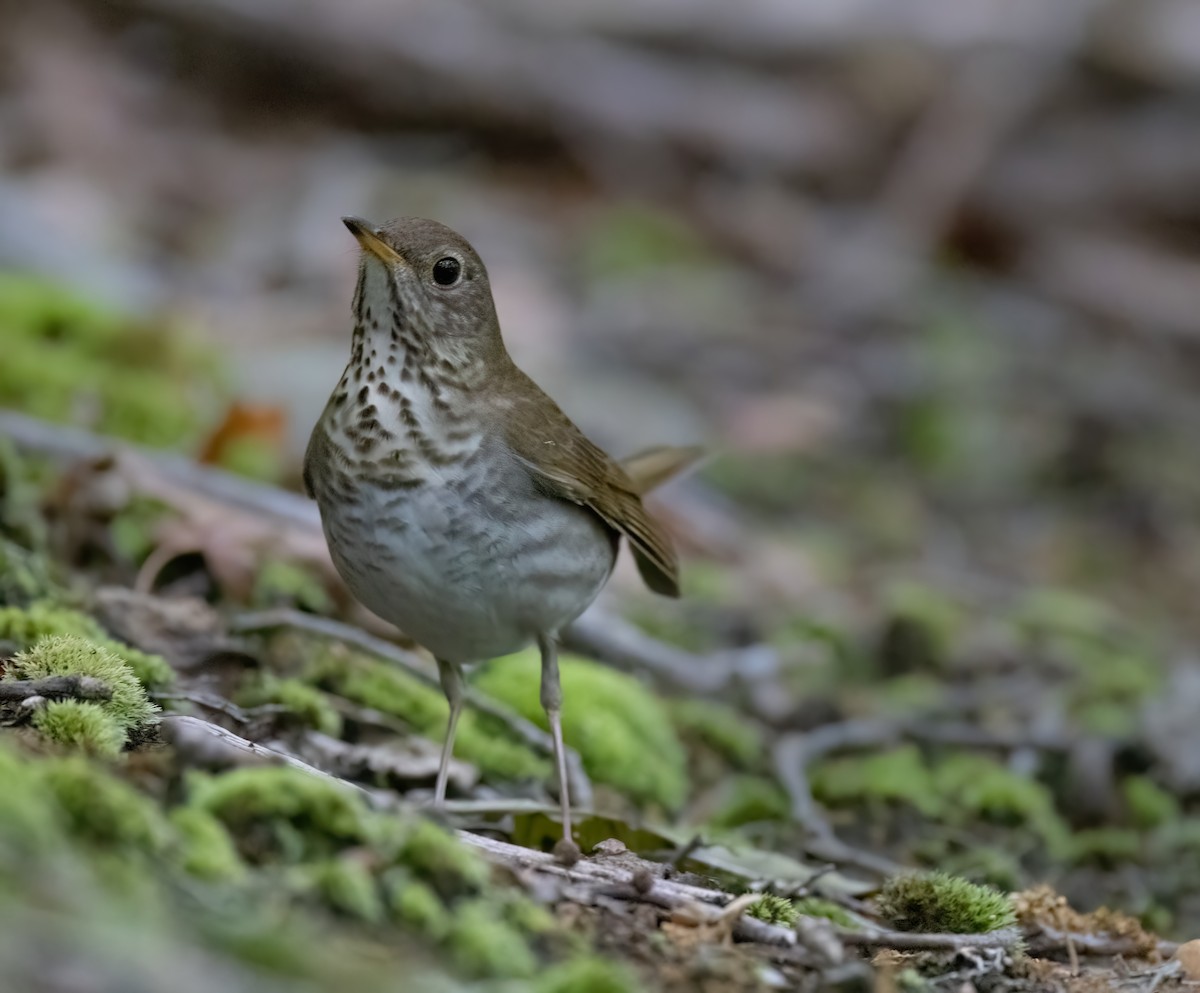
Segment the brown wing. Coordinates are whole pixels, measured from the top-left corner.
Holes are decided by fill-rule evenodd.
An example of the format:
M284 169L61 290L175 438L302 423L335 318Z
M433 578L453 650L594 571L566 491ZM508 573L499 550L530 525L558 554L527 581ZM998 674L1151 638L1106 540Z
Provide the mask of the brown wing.
M528 386L505 392L506 416L501 419L509 447L532 474L536 484L549 494L586 506L629 541L641 576L652 591L671 597L679 596L678 563L670 539L644 509L636 485L626 472L600 448L587 439L556 405L522 374L518 373Z

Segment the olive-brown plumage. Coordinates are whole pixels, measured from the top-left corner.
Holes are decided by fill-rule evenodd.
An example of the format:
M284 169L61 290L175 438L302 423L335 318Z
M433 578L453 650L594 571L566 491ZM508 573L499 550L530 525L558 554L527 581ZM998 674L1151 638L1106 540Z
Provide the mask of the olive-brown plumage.
M304 483L318 504L334 564L356 598L434 653L451 713L434 797L441 803L463 694L462 666L538 644L542 655L542 700L554 739L566 840L570 838L570 812L559 714L561 705L555 639L595 598L611 573L620 537L627 539L645 583L659 594L678 596L678 564L669 538L642 506L641 491L693 460L692 450L655 450L629 462L633 476L587 438L540 388L513 363L504 347L485 268L471 245L438 222L406 217L377 228L355 217L344 221L363 249L353 304L354 330L350 360L313 432L305 458Z

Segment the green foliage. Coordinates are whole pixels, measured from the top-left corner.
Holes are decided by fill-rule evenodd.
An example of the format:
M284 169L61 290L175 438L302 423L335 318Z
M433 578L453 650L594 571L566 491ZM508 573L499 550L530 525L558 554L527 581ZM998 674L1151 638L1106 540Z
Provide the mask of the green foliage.
M293 606L312 613L327 614L333 609L333 604L321 581L302 565L279 560L267 560L259 569L250 598L252 605L262 608L285 606Z
M35 713L33 724L41 734L58 745L96 757L112 759L119 755L126 741L126 734L122 726L101 705L92 702L65 699L49 701Z
M35 679L54 675L78 675L94 677L104 682L111 692L111 698L98 704L117 723L127 736L156 722L159 708L148 699L144 688L132 670L121 657L108 649L81 637L59 636L43 638L13 659L5 678Z
M993 889L942 872L931 872L894 877L886 882L876 899L878 910L891 926L906 931L973 934L989 932L1016 925L1016 912L1010 897Z
M626 967L610 959L593 956L580 956L544 971L532 989L534 993L637 993L645 988Z
M731 763L740 768L750 768L761 763L767 751L761 728L731 707L699 699L672 700L668 705L674 726L684 738L695 738L721 755Z
M330 701L325 693L298 679L283 679L267 673L258 682L243 690L238 696L238 701L242 706L249 707L271 704L282 706L304 724L332 737L340 737L342 729L341 716Z
M611 785L635 801L674 810L681 805L687 793L686 756L661 702L636 679L584 659L567 655L560 658L563 704L562 717L565 740L579 751L588 774L596 782ZM537 651L528 651L491 662L477 677L478 687L544 728L548 726L540 702L540 663Z
M26 648L45 637L59 635L84 638L124 660L147 689L154 690L166 688L174 682L175 674L167 662L161 656L147 653L112 639L92 617L80 611L49 601L35 601L25 608L0 607L0 639L13 641Z
M330 647L313 661L305 678L352 701L404 720L418 732L435 740L444 740L449 709L443 693L397 668L370 657L351 653L342 654ZM506 730L497 723L467 707L460 720L455 746L456 755L475 764L485 776L513 780L547 778L551 773L551 763L525 746L506 737Z
M447 944L458 968L468 976L503 978L529 978L537 971L537 960L520 932L495 914L494 909L487 900L468 900L455 905Z
M236 837L240 854L252 863L276 861L293 862L330 857L346 846L367 843L370 838L369 816L357 794L347 788L287 766L240 768L215 776L195 775L189 779L191 805L216 817Z
M746 914L770 924L792 927L795 923L799 916L799 912L791 900L781 896L770 894L765 894L746 910Z
M196 346L177 333L139 323L110 312L52 282L24 275L0 275L0 330L5 342L4 362L0 364L0 403L55 422L76 421L81 409L90 412L89 429L153 445L173 445L194 437L201 427L200 412L219 395L216 354Z
M170 812L169 821L175 835L172 850L173 858L187 873L198 878L213 881L238 881L245 877L246 868L239 856L232 839L222 823L210 814L196 807L180 806Z
M98 766L80 757L71 756L57 759L47 759L37 763L37 774L55 799L62 822L70 833L81 839L103 847L146 853L160 853L167 847L170 835L166 822L155 804L132 787L111 775Z

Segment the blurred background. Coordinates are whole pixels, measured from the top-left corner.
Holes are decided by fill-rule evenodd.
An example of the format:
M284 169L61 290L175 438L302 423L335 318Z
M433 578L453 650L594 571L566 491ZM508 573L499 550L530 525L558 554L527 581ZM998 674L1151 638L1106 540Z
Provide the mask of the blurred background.
M592 437L619 456L656 442L702 443L713 453L698 473L666 486L655 502L684 549L686 598L677 605L651 600L624 569L607 602L648 632L700 654L765 645L777 663L768 682L747 682L739 706L775 738L850 718L910 715L1010 736L993 766L1039 791L1027 804L1006 780L982 800L932 799L940 758L893 741L815 776L812 787L847 835L898 858L950 866L1012 886L1047 875L1084 903L1110 900L1168 930L1199 925L1200 829L1186 811L1200 793L1200 610L1200 6L1190 0L541 0L345 0L297 5L277 0L0 1L0 406L165 448L294 488L305 439L347 358L357 248L339 217L432 216L464 233L487 263L509 351ZM871 818L883 802L955 827L935 837L899 817ZM907 791L879 799L877 787L899 769ZM787 829L767 826L756 837L778 847Z

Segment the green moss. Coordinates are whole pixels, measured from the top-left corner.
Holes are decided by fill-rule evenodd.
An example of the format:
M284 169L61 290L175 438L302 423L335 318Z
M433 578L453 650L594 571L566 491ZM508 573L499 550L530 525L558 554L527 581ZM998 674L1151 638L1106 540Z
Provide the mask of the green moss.
M454 908L448 940L448 947L458 968L467 975L475 977L524 979L534 975L538 965L536 958L519 931L496 915L493 907L487 900L471 900L459 903Z
M894 877L885 883L876 900L880 914L892 927L907 931L974 934L988 932L1016 925L1016 915L1011 899L1003 893L942 872L931 872Z
M563 695L563 728L566 741L578 750L588 773L595 782L611 785L636 801L674 810L682 803L687 793L686 756L661 702L637 680L599 664L569 655L559 658ZM540 662L536 651L528 651L489 663L476 680L478 687L544 728L548 726L540 702Z
M799 912L791 900L781 896L770 894L765 894L746 910L746 914L770 924L792 927L795 923L799 916Z
M365 656L340 653L331 648L326 650L312 663L305 678L348 699L404 720L418 732L438 741L444 739L449 707L440 690L427 685L397 668ZM455 744L456 756L475 764L484 776L511 780L544 779L552 773L551 762L510 739L504 727L467 707L461 718Z
M638 993L646 988L625 966L610 959L589 955L578 957L544 971L532 989L534 993Z
M1114 827L1102 827L1077 831L1070 840L1069 858L1078 863L1090 863L1110 867L1115 867L1138 863L1144 854L1145 840L1143 833L1135 829Z
M58 850L64 845L60 826L61 820L51 794L39 776L40 764L24 757L0 738L0 820L0 876L5 864L20 865L26 854Z
M282 679L266 673L260 681L244 690L238 696L238 703L246 708L269 704L281 705L304 724L332 737L340 737L342 729L341 716L323 692L298 679Z
M90 429L154 445L172 445L194 437L201 427L200 412L221 394L215 352L200 348L178 333L138 323L65 291L61 285L24 275L0 275L0 325L5 339L5 361L0 364L0 403L54 421L77 421L81 409L88 411Z
M105 647L81 637L61 636L41 639L30 649L15 656L5 679L33 679L58 675L80 675L94 677L104 682L111 692L111 698L98 704L127 733L139 731L156 722L159 708L148 699L143 685L123 659Z
M670 701L669 708L673 723L678 732L686 738L697 739L738 767L748 768L761 764L766 753L766 747L761 729L734 709L717 703L696 699Z
M1032 592L1016 609L1013 620L1016 631L1027 647L1075 670L1066 692L1068 709L1083 729L1093 733L1118 735L1133 731L1137 712L1130 705L1160 688L1164 670L1162 655L1145 635L1123 622L1104 605L1071 592L1050 589Z
M858 928L858 923L847 910L834 902L813 896L798 898L792 901L797 913L804 916L824 918L842 927L851 928Z
M490 876L490 868L483 858L460 842L449 832L430 821L419 817L406 827L395 861L409 869L417 878L427 882L444 897L465 893L473 893L484 889Z
M955 642L963 621L961 609L942 592L916 583L906 582L893 587L886 593L887 619L880 643L881 662L886 672L896 674L925 670L941 670L946 664L951 647Z
M938 763L933 772L933 788L949 807L949 816L955 823L964 824L977 817L988 822L1006 826L1026 825L1031 828L1055 851L1061 851L1067 842L1069 830L1056 809L1050 790L1036 780L1013 772L994 760L979 755L953 754Z
M48 601L37 601L24 608L8 607L0 608L0 639L13 641L24 647L29 647L42 638L57 635L82 637L122 658L146 688L153 690L166 688L174 682L175 674L167 662L160 656L144 652L112 639L93 618L77 610Z
M850 756L823 762L814 767L811 780L815 798L832 806L890 803L907 804L927 818L955 826L965 826L981 820L1009 827L1023 827L1033 831L1055 854L1069 850L1070 831L1055 808L1049 788L1035 780L1013 772L991 758L956 753L929 763L916 746L906 745L881 753L863 756Z
M26 548L0 534L0 612L61 592L53 572L53 565L45 555Z
M1179 820L1182 814L1178 799L1149 778L1142 776L1129 776L1121 782L1121 789L1130 818L1138 828L1150 829Z
M790 817L790 803L785 793L775 782L761 777L741 776L731 776L723 783L720 804L708 819L708 827L715 829L728 829L751 823L786 820Z
M934 787L933 777L916 746L907 745L872 755L842 757L819 763L812 770L811 781L814 797L821 802L834 806L842 806L866 802L888 802L907 803L928 817L935 817L943 811L943 804Z
M422 935L440 943L450 932L451 914L439 897L430 886L412 878L411 873L398 869L393 869L384 874L383 883L387 904L394 919Z
M207 812L194 807L182 806L170 811L169 820L175 836L172 848L173 859L189 874L201 879L216 881L237 881L245 876L245 866L237 852L232 839L222 823Z
M267 560L258 571L251 595L251 603L258 607L293 606L313 613L328 614L333 608L333 603L321 581L307 569L294 563L277 560Z
M289 767L241 768L216 776L194 776L189 779L191 805L218 818L237 840L241 855L252 862L299 861L330 856L348 845L368 843L371 833L367 811L356 793L335 783Z
M46 738L63 747L97 757L111 759L120 754L126 740L126 733L120 724L101 706L93 702L65 699L49 701L35 713L33 724Z
M38 775L53 795L64 826L75 836L101 846L150 853L162 852L169 841L169 831L160 810L147 798L127 784L117 779L98 766L80 757L42 760L38 765Z
M376 923L384 918L384 907L380 889L375 878L361 859L350 856L343 856L304 866L303 870L310 878L317 894L332 908L344 914L367 922Z

